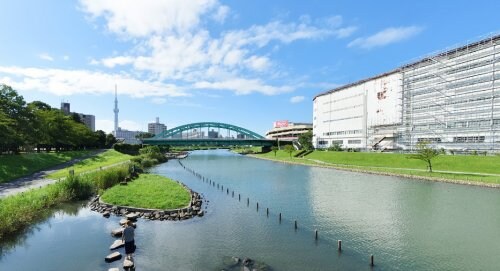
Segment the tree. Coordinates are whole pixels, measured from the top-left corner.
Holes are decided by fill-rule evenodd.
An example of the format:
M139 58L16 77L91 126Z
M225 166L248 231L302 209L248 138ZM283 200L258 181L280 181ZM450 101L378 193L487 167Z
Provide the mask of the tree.
M140 139L151 138L155 136L156 135L148 132L143 132L138 134L134 137L137 139Z
M272 146L271 149L274 153L274 154L276 158L276 154L279 149L277 146Z
M4 84L0 84L0 110L3 114L3 124L9 123L9 127L14 133L10 132L6 138L2 138L2 142L0 143L5 150L14 152L15 153L19 152L19 148L26 143L28 137L32 135L30 121L30 113L26 107L26 103L23 97L10 87ZM10 118L10 122L6 120Z
M417 153L411 155L407 158L414 159L418 159L423 161L427 163L429 172L432 172L432 165L431 160L437 156L439 155L439 151L431 147L429 142L427 141L421 141L417 143L416 147L417 149Z
M294 147L291 145L287 145L284 147L284 151L287 153L289 153L290 157L290 159L292 154L295 150Z
M308 132L301 134L298 137L298 141L302 148L306 150L312 150L313 148L312 140L313 136L313 135L312 131L308 131Z
M96 137L96 146L99 148L104 148L106 145L106 134L105 132L101 130L98 130L94 132L94 133Z
M111 146L117 142L117 140L114 135L110 133L106 137L106 142L105 140L106 144L105 142L106 147L110 148Z

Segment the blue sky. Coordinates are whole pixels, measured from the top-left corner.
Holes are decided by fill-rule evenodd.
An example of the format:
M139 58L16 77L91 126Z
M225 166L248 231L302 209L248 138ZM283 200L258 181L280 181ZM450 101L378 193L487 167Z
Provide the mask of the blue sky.
M29 101L41 100L57 108L62 100L70 102L72 111L96 115L96 128L110 133L113 128L114 84L118 85L120 116L120 127L127 129L147 129L147 124L157 117L170 128L191 122L218 121L241 126L262 134L271 128L273 121L312 122L312 97L335 87L391 70L430 53L477 40L500 30L499 4L495 0L459 1L238 1L203 0L199 1L147 0L77 0L71 1L49 0L3 0L0 6L0 82L10 85Z

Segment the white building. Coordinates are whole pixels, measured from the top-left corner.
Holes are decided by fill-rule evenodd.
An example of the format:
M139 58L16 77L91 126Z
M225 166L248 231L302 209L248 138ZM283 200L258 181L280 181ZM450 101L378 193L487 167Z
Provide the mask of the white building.
M148 123L148 132L152 134L157 135L161 133L166 130L167 130L167 126L166 125L159 122L159 117L156 117L156 122L154 123Z
M287 120L280 121L276 121L273 125L273 129L269 130L266 134L266 138L271 139L276 139L297 140L299 135L307 132L312 131L313 125L310 123L298 123L290 122Z
M313 100L313 145L318 148L326 148L337 142L346 148L355 148L371 150L412 150L419 141L428 141L438 148L460 151L473 150L500 151L500 86L498 82L500 78L500 36L493 36L486 39L419 60L387 73L363 80L319 94Z
M131 131L118 127L117 131L115 131L115 138L116 138L118 142L130 144L141 144L141 141L135 137L138 135L143 133L145 132L139 131Z

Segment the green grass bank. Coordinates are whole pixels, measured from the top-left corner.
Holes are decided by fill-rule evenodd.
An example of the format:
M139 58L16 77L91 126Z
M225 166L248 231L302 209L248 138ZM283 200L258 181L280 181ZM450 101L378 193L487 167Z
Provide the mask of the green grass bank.
M191 197L189 191L180 184L168 178L162 176L150 174L141 174L138 178L126 185L117 185L105 191L101 196L101 200L106 203L115 205L153 209L175 209L185 207L189 204Z
M286 162L351 170L375 173L396 175L441 181L447 181L460 183L477 184L490 184L494 186L500 185L500 156L453 155L441 155L432 160L433 168L433 173L427 172L425 162L414 159L408 159L406 154L380 153L348 152L315 151L303 158L291 158L289 154L279 150L275 156L274 152L270 152L263 154L256 154L255 157Z
M101 167L105 167L119 163L129 161L133 156L126 154L121 153L111 149L92 157L83 160L77 163L70 167L65 168L48 175L47 178L52 179L57 179L62 178L68 175L69 170L73 169L76 175L86 172L97 170Z
M35 221L44 217L48 209L62 203L86 199L92 195L110 187L118 183L126 177L129 173L129 165L122 165L104 170L84 175L76 176L68 176L64 179L53 184L0 199L0 239L14 233L22 230Z
M69 161L73 159L82 157L90 154L92 151L66 151L68 152L50 153L31 153L16 155L0 155L0 183L8 182L18 178L32 174L41 170L47 169L52 167Z

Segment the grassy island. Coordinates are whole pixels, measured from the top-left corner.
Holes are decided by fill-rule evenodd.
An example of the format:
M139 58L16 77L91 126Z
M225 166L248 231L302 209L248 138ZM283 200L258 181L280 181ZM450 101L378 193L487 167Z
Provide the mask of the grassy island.
M137 179L125 185L121 185L115 186L105 191L101 197L101 200L106 203L116 205L152 209L175 209L185 207L190 203L190 195L189 191L177 182L162 176L150 174L141 174Z

